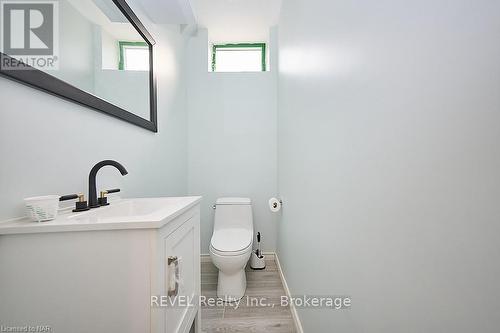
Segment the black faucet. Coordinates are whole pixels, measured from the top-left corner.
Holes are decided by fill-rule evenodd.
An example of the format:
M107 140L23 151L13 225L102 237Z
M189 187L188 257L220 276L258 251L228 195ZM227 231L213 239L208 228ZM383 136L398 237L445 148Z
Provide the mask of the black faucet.
M89 194L88 198L89 202L89 208L96 208L100 206L97 199L96 181L96 177L97 173L102 167L107 166L113 166L118 169L123 176L127 175L128 173L124 166L117 162L113 160L103 160L95 165L91 170L89 176Z

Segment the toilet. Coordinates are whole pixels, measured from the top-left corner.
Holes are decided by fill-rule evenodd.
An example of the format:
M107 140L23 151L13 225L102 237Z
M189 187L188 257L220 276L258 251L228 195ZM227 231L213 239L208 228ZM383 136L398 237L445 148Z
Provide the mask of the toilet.
M216 201L215 212L214 229L210 244L209 252L213 263L219 270L218 277L217 296L222 299L230 302L238 300L244 296L246 288L246 282L245 267L251 255L253 239L253 218L250 198L220 198Z

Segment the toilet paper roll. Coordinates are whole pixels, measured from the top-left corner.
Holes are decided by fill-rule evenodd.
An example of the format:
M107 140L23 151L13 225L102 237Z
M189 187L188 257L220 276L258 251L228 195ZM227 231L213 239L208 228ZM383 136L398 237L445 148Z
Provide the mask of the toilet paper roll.
M272 212L276 212L280 211L281 207L281 203L279 199L272 197L274 198L269 199L269 207Z

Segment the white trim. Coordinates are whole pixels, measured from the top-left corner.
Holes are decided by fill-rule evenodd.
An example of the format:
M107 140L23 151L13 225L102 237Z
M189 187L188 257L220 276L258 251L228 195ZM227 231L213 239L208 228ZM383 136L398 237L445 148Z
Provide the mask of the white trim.
M277 253L273 253L275 260L280 276L286 295L290 298L291 298L291 294L287 283L280 263ZM295 307L294 302L290 303L290 309L297 333L304 333L300 319L298 315L297 309Z
M272 256L276 253L272 251L267 251L266 253L266 251L262 251L263 256L264 255L268 255Z
M273 252L262 252L262 253L265 257L265 259L266 261L275 260L275 253ZM203 263L212 262L209 254L200 254L200 262Z

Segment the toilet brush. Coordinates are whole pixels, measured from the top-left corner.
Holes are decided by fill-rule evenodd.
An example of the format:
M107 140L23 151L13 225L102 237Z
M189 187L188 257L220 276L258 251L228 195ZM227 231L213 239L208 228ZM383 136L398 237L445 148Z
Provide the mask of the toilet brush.
M265 258L262 254L260 245L261 241L261 235L259 231L257 234L257 248L254 252L253 250L252 252L250 260L250 267L253 269L257 270L261 270L265 268Z

